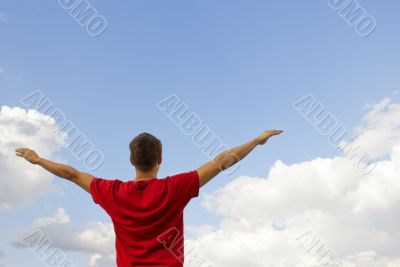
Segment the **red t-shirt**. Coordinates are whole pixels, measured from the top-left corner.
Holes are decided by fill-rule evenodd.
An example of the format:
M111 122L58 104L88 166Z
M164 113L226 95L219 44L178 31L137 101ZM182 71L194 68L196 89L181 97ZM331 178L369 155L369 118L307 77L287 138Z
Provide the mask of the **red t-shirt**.
M123 182L119 180L107 180L99 178L94 178L90 185L90 189L94 202L100 205L110 216L114 225L116 237L117 267L154 267L158 266L183 267L184 255L183 220L183 209L193 197L197 197L199 193L199 178L197 170L160 179L154 178L147 180Z

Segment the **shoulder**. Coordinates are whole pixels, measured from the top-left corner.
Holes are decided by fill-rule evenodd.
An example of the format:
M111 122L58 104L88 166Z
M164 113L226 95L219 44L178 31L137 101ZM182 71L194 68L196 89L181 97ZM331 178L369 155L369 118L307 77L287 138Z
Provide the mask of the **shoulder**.
M93 177L93 178L90 185L91 189L93 187L108 187L119 186L125 183L127 182L120 181L122 180L114 179L114 180L102 178L97 177Z
M194 178L198 178L199 176L197 170L193 170L191 171L185 172L172 175L170 176L168 176L164 179L172 180L179 179Z

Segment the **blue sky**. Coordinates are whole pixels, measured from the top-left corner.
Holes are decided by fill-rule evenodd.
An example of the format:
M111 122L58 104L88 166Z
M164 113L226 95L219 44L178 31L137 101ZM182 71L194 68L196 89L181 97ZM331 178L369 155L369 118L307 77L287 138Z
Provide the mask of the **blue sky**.
M242 143L268 128L282 128L286 132L249 156L234 177L245 175L265 177L271 164L278 159L290 164L318 157L332 156L339 154L292 106L293 102L311 93L347 127L352 128L361 119L367 103L376 102L385 97L397 98L400 56L398 50L400 39L398 32L400 3L393 1L378 2L358 1L377 20L377 28L369 37L361 37L328 5L328 1L305 2L297 1L153 1L90 1L107 20L109 25L100 37L92 37L55 1L4 1L0 5L0 13L6 14L7 20L0 24L0 65L4 71L0 74L0 104L13 107L21 106L20 99L35 90L40 90L105 154L105 163L92 174L102 177L127 180L135 176L129 162L128 142L137 134L144 131L155 133L164 143L164 162L159 177L196 168L209 159L156 107L158 102L172 94L178 95L227 145L232 146ZM0 261L12 267L24 266L24 260L17 257L23 253L9 243L14 240L15 228L29 228L34 218L52 215L56 207L64 207L72 218L74 227L91 220L108 221L107 215L92 203L90 197L74 185L55 180L66 192L62 195L50 193L18 209L1 212L0 244L7 254ZM220 217L204 210L201 197L190 204L185 219L188 225L218 224ZM223 186L233 177L222 175L205 188L202 193L211 192ZM78 168L84 170L82 163L64 149L59 156ZM84 265L87 256L77 254L76 258Z

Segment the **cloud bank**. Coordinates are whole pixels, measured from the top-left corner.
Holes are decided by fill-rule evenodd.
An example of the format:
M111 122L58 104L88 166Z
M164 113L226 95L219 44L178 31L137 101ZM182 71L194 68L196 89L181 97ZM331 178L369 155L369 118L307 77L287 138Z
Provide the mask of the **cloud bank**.
M7 21L7 14L6 13L0 12L0 23L6 23Z
M43 237L51 241L52 245L60 249L64 252L75 251L87 253L91 255L89 263L89 267L111 267L115 266L115 253L114 249L115 245L115 237L112 223L94 222L96 221L88 222L84 227L78 228L73 227L70 217L63 208L58 208L53 216L45 217L40 217L34 220L30 231L26 230L21 235L23 239L32 232L39 230ZM30 239L29 242L14 241L15 247L23 248L27 245L34 247L40 244L40 239Z
M370 108L356 129L358 136L355 142L372 155L381 157L372 173L367 176L362 175L344 155L331 158L318 158L296 164L288 165L279 160L274 163L266 178L242 176L207 196L203 204L209 211L220 215L224 218L217 228L202 232L193 240L210 265L216 267L230 266L275 267L333 266L354 267L400 267L400 230L398 226L400 219L400 105L387 98Z
M15 149L19 147L29 147L40 151L41 156L52 158L56 152L62 148L65 136L61 131L57 136L55 129L57 126L52 118L32 110L27 111L18 107L12 108L3 105L0 110L0 205L0 209L9 209L28 202L37 197L42 195L50 190L52 186L53 175L43 170L37 166L33 166L15 155Z
M400 105L387 98L378 103L372 105L355 130L358 137L354 141L366 151L379 159L374 170L368 175L364 175L343 155L330 158L316 158L311 160L289 165L279 160L274 163L265 178L241 176L222 188L206 196L203 204L206 209L224 217L218 226L187 226L186 230L197 237L187 241L195 245L211 267L240 267L244 266L261 267L298 267L311 266L315 267L330 266L353 267L400 267L400 230L398 226L400 218ZM82 228L76 229L72 227L70 216L60 207L53 216L35 219L31 227L40 229L60 248L67 251L82 251L90 254L89 267L108 267L115 266L114 244L114 233L111 223L91 222ZM2 110L0 121L6 125L15 125L16 136L32 136L27 134L29 127L18 125L26 123L26 119L16 119L16 115L9 116L12 120L6 120ZM3 149L4 138L1 142L0 156L6 155L7 149ZM193 261L186 261L185 266L200 266ZM22 117L26 117L27 111L16 110ZM8 142L6 148L13 145ZM5 136L4 129L0 136Z

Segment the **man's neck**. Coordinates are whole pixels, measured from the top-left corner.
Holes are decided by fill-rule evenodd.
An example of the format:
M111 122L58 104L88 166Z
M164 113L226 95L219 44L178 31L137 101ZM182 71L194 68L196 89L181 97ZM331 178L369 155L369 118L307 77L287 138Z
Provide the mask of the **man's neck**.
M146 172L136 171L136 174L135 181L142 180L146 180L150 179L155 178L157 177L157 173L156 171L152 171Z

